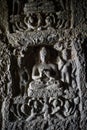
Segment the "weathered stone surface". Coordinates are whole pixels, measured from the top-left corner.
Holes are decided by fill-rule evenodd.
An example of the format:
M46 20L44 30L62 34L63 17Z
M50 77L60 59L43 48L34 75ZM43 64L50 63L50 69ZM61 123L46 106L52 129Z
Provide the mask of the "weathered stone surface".
M87 4L86 0L82 1L82 0L77 1L77 0L41 0L1 0L0 3L1 7L0 8L1 13L0 14L0 126L1 130L75 130L87 130L87 118L86 120L87 112L87 57L86 59L87 51L86 53L87 45L86 46L87 38Z

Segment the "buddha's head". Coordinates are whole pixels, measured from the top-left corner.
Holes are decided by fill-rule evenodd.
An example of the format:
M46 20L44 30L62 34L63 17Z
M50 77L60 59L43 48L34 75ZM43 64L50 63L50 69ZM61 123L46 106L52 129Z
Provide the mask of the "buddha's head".
M47 51L45 47L42 47L40 51L40 59L42 62L46 62L47 58L48 58Z

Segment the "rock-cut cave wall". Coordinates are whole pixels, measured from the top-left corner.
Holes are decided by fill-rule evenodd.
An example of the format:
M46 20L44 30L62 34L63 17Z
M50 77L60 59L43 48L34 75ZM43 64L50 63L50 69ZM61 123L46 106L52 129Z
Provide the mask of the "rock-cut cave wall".
M87 6L87 0L0 0L0 129L3 130L75 130L87 130L87 57Z

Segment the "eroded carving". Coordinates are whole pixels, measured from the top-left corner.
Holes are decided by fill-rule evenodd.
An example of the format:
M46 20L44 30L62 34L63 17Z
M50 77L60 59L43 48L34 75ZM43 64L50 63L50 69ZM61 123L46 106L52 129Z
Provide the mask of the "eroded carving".
M45 1L39 1L37 2L33 1L29 1L26 3L24 3L24 8L23 6L23 2L18 0L19 1L13 1L13 9L11 19L10 21L12 25L12 31L16 33L18 31L22 32L25 31L29 30L27 31L43 30L49 29L50 27L53 28L57 29L60 28L69 28L70 26L70 19L68 15L68 14L69 8L70 10L69 4L67 1L65 6L64 4L65 3L61 0L58 2L54 1L54 3L51 1L49 2L46 0L46 4L45 5ZM55 9L54 5L55 2L57 3L57 6ZM44 11L42 8L42 4L45 9ZM57 9L56 14L55 11L56 9Z
M42 62L38 64L33 67L32 75L32 79L35 80L30 83L28 93L29 91L28 95L31 95L29 94L31 90L37 90L42 88L43 90L44 88L51 89L53 86L55 89L55 85L57 86L59 84L57 80L56 80L58 77L58 72L56 66L53 64L49 63L47 57L48 59L48 55L45 47L43 47L40 51L40 62Z
M29 130L61 130L65 129L70 130L76 128L76 130L83 128L79 124L82 117L80 115L82 111L83 114L82 107L86 107L86 102L82 103L82 101L86 99L86 89L85 84L83 80L85 80L84 71L85 66L83 53L81 48L83 45L82 36L77 34L82 31L79 28L79 26L74 29L76 20L78 24L79 19L77 9L75 10L74 6L77 2L76 1L68 0L56 0L52 1L46 0L37 0L39 1L31 0L13 0L13 1L8 1L9 4L11 2L12 8L10 8L8 21L10 21L9 26L9 31L5 32L7 37L6 42L8 42L7 46L5 46L5 41L1 42L1 55L0 59L1 64L0 68L1 72L0 77L1 78L0 85L1 85L0 92L0 111L1 109L0 118L2 130L22 130L20 129ZM82 30L87 30L83 28L87 26L83 23L87 20L85 18L81 24ZM86 17L86 10L84 11L84 16ZM2 35L0 30L0 37L2 40ZM10 54L10 58L6 57ZM6 48L8 46L10 51Z
M25 90L21 91L23 100L19 98L15 97L11 106L10 107L10 116L11 114L14 118L12 122L10 117L10 122L13 124L13 121L20 119L21 120L25 119L25 127L27 127L27 123L31 124L33 121L38 123L39 119L44 121L58 120L63 121L68 117L74 115L74 116L78 115L79 111L80 98L79 95L79 89L78 84L74 76L76 74L76 70L72 68L76 66L75 62L72 58L72 53L71 51L72 47L68 43L61 41L60 41L54 45L50 50L49 47L43 46L38 49L38 53L36 53L36 54L38 58L37 59L32 66L32 71L29 71L27 67L23 69L21 69L22 66L18 66L20 67L21 71L20 76L20 86L24 86ZM53 53L56 54L55 56L56 60L55 58L52 63L51 59L51 49L53 49ZM27 77L27 83L23 75L25 72ZM20 60L21 62L21 57Z

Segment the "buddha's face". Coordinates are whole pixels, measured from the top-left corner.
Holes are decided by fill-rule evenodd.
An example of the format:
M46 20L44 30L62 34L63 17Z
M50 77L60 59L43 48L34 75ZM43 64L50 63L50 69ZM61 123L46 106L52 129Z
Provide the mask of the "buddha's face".
M45 62L47 58L47 52L45 47L43 47L40 52L40 60L43 62Z

